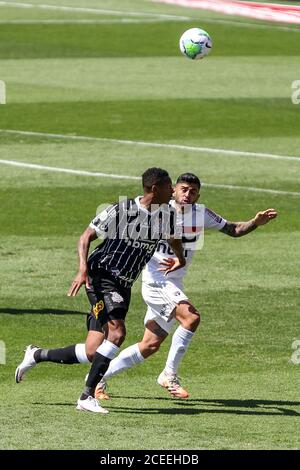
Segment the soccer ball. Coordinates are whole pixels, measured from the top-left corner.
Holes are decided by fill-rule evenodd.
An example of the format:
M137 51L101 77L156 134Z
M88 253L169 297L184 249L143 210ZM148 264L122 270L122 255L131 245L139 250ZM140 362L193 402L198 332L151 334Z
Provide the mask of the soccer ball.
M182 54L189 58L194 60L201 59L207 55L211 51L212 45L212 41L209 35L206 31L199 28L191 28L183 33L180 39L179 44Z

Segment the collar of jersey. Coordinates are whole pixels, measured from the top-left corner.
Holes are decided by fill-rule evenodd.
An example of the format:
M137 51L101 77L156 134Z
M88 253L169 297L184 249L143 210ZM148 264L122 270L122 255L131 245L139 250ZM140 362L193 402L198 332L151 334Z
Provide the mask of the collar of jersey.
M144 196L137 196L135 199L135 203L136 203L139 209L139 210L143 211L148 214L152 215L159 211L159 209L158 209L154 211L149 212L151 211L149 211L140 204L140 199Z

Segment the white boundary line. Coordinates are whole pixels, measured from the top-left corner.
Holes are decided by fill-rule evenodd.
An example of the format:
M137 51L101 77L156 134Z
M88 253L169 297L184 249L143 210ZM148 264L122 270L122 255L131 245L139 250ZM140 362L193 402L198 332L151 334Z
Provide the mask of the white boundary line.
M87 25L94 24L150 24L164 22L169 22L173 20L166 18L145 19L125 18L121 18L119 19L107 19L93 20L85 19L75 20L77 19L71 20L48 19L42 20L0 20L0 25L37 25L39 24L46 25L75 24L80 24ZM182 19L178 21L183 21Z
M27 131L0 129L0 133L7 134L49 138L79 141L87 141L117 144L132 145L142 146L152 148L164 148L168 149L190 151L194 152L216 154L235 157L256 158L262 158L285 161L295 161L300 163L300 157L280 155L265 153L260 153L226 149L213 148L207 147L189 146L177 144L168 144L152 142L138 141L105 138L62 134Z
M173 18L189 19L188 17L182 16L164 14L130 11L118 10L114 10L94 8L79 7L61 6L45 4L40 4L22 3L16 2L0 1L0 6L20 8L30 9L33 8L45 10L60 11L64 12L83 13L98 14L102 15L104 14L108 15L127 16L149 17L156 18Z
M0 159L0 164L35 170L40 170L44 171L61 173L84 176L91 177L105 177L105 178L133 180L136 181L141 179L141 177L132 176L126 175L120 175L98 172L93 172L81 170L76 170L65 168L54 167L28 163L10 160L4 160ZM268 189L263 188L247 187L231 185L217 184L208 184L204 183L203 185L204 187L221 189L240 190L255 192L269 193L269 194L289 196L300 196L300 192L292 192Z
M185 22L189 20L195 22L194 18L177 17L175 18L170 18L138 19L131 18L109 19L101 19L97 20L85 19L74 19L66 20L60 19L30 20L0 20L0 25L34 25L43 24L47 25L74 24L80 24L86 25L95 24L149 24L163 22L169 22L174 21ZM264 25L252 23L239 22L235 21L203 18L203 22L214 24L220 24L231 25L244 28L267 29L274 29L287 32L293 32L300 33L300 27L299 29L288 27L273 25Z
M165 14L120 11L100 9L92 9L93 13L100 14L128 16L141 16L139 17L151 16L155 18L157 22L166 20L181 21L200 21L201 18L195 18L191 16L163 15ZM215 24L227 24L239 27L262 29L275 29L290 32L295 32L300 33L300 28L298 29L286 26L282 26L269 24L249 23L245 22L222 19L203 18L203 22ZM118 20L114 21L104 20L89 20L82 19L78 20L10 20L5 21L5 20L0 21L0 24L64 24L62 21L65 21L65 24L98 24L106 23L111 24L118 24ZM17 2L10 2L0 1L0 6L10 6L20 8L34 8L46 9L46 5L25 4ZM48 5L52 11L55 8L60 10L62 8L64 12L68 8L68 11L76 11L78 7L55 7L57 6ZM146 23L146 21L140 20L141 21L136 20L131 23ZM120 23L129 23L129 21L120 20ZM151 20L148 23L155 22L155 19Z
M0 164L32 169L35 170L43 170L51 172L55 172L71 174L84 176L95 177L104 177L116 179L140 180L140 177L131 176L125 175L121 175L111 174L99 172L93 172L81 170L76 170L65 168L56 167L41 165L10 160L4 160L0 159Z

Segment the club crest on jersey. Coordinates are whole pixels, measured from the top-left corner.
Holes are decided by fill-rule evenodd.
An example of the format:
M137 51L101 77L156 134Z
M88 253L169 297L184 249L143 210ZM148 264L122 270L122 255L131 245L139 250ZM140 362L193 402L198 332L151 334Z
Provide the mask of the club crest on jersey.
M93 306L93 313L96 319L98 319L99 313L103 310L105 306L103 300L102 300L98 302Z
M111 297L113 302L120 303L124 302L124 300L122 296L117 292L112 292L112 297Z
M109 271L115 276L118 276L120 274L120 270L114 268Z

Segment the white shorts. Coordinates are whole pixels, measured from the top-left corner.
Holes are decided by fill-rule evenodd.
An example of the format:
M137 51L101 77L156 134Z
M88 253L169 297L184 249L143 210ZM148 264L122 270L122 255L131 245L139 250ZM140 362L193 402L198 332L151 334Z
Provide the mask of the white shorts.
M149 320L153 320L165 331L169 333L175 322L175 318L172 317L172 312L181 301L189 300L188 298L181 289L177 287L174 283L168 281L164 283L153 283L149 284L144 282L142 284L142 295L144 300L148 307L144 321L145 326Z

